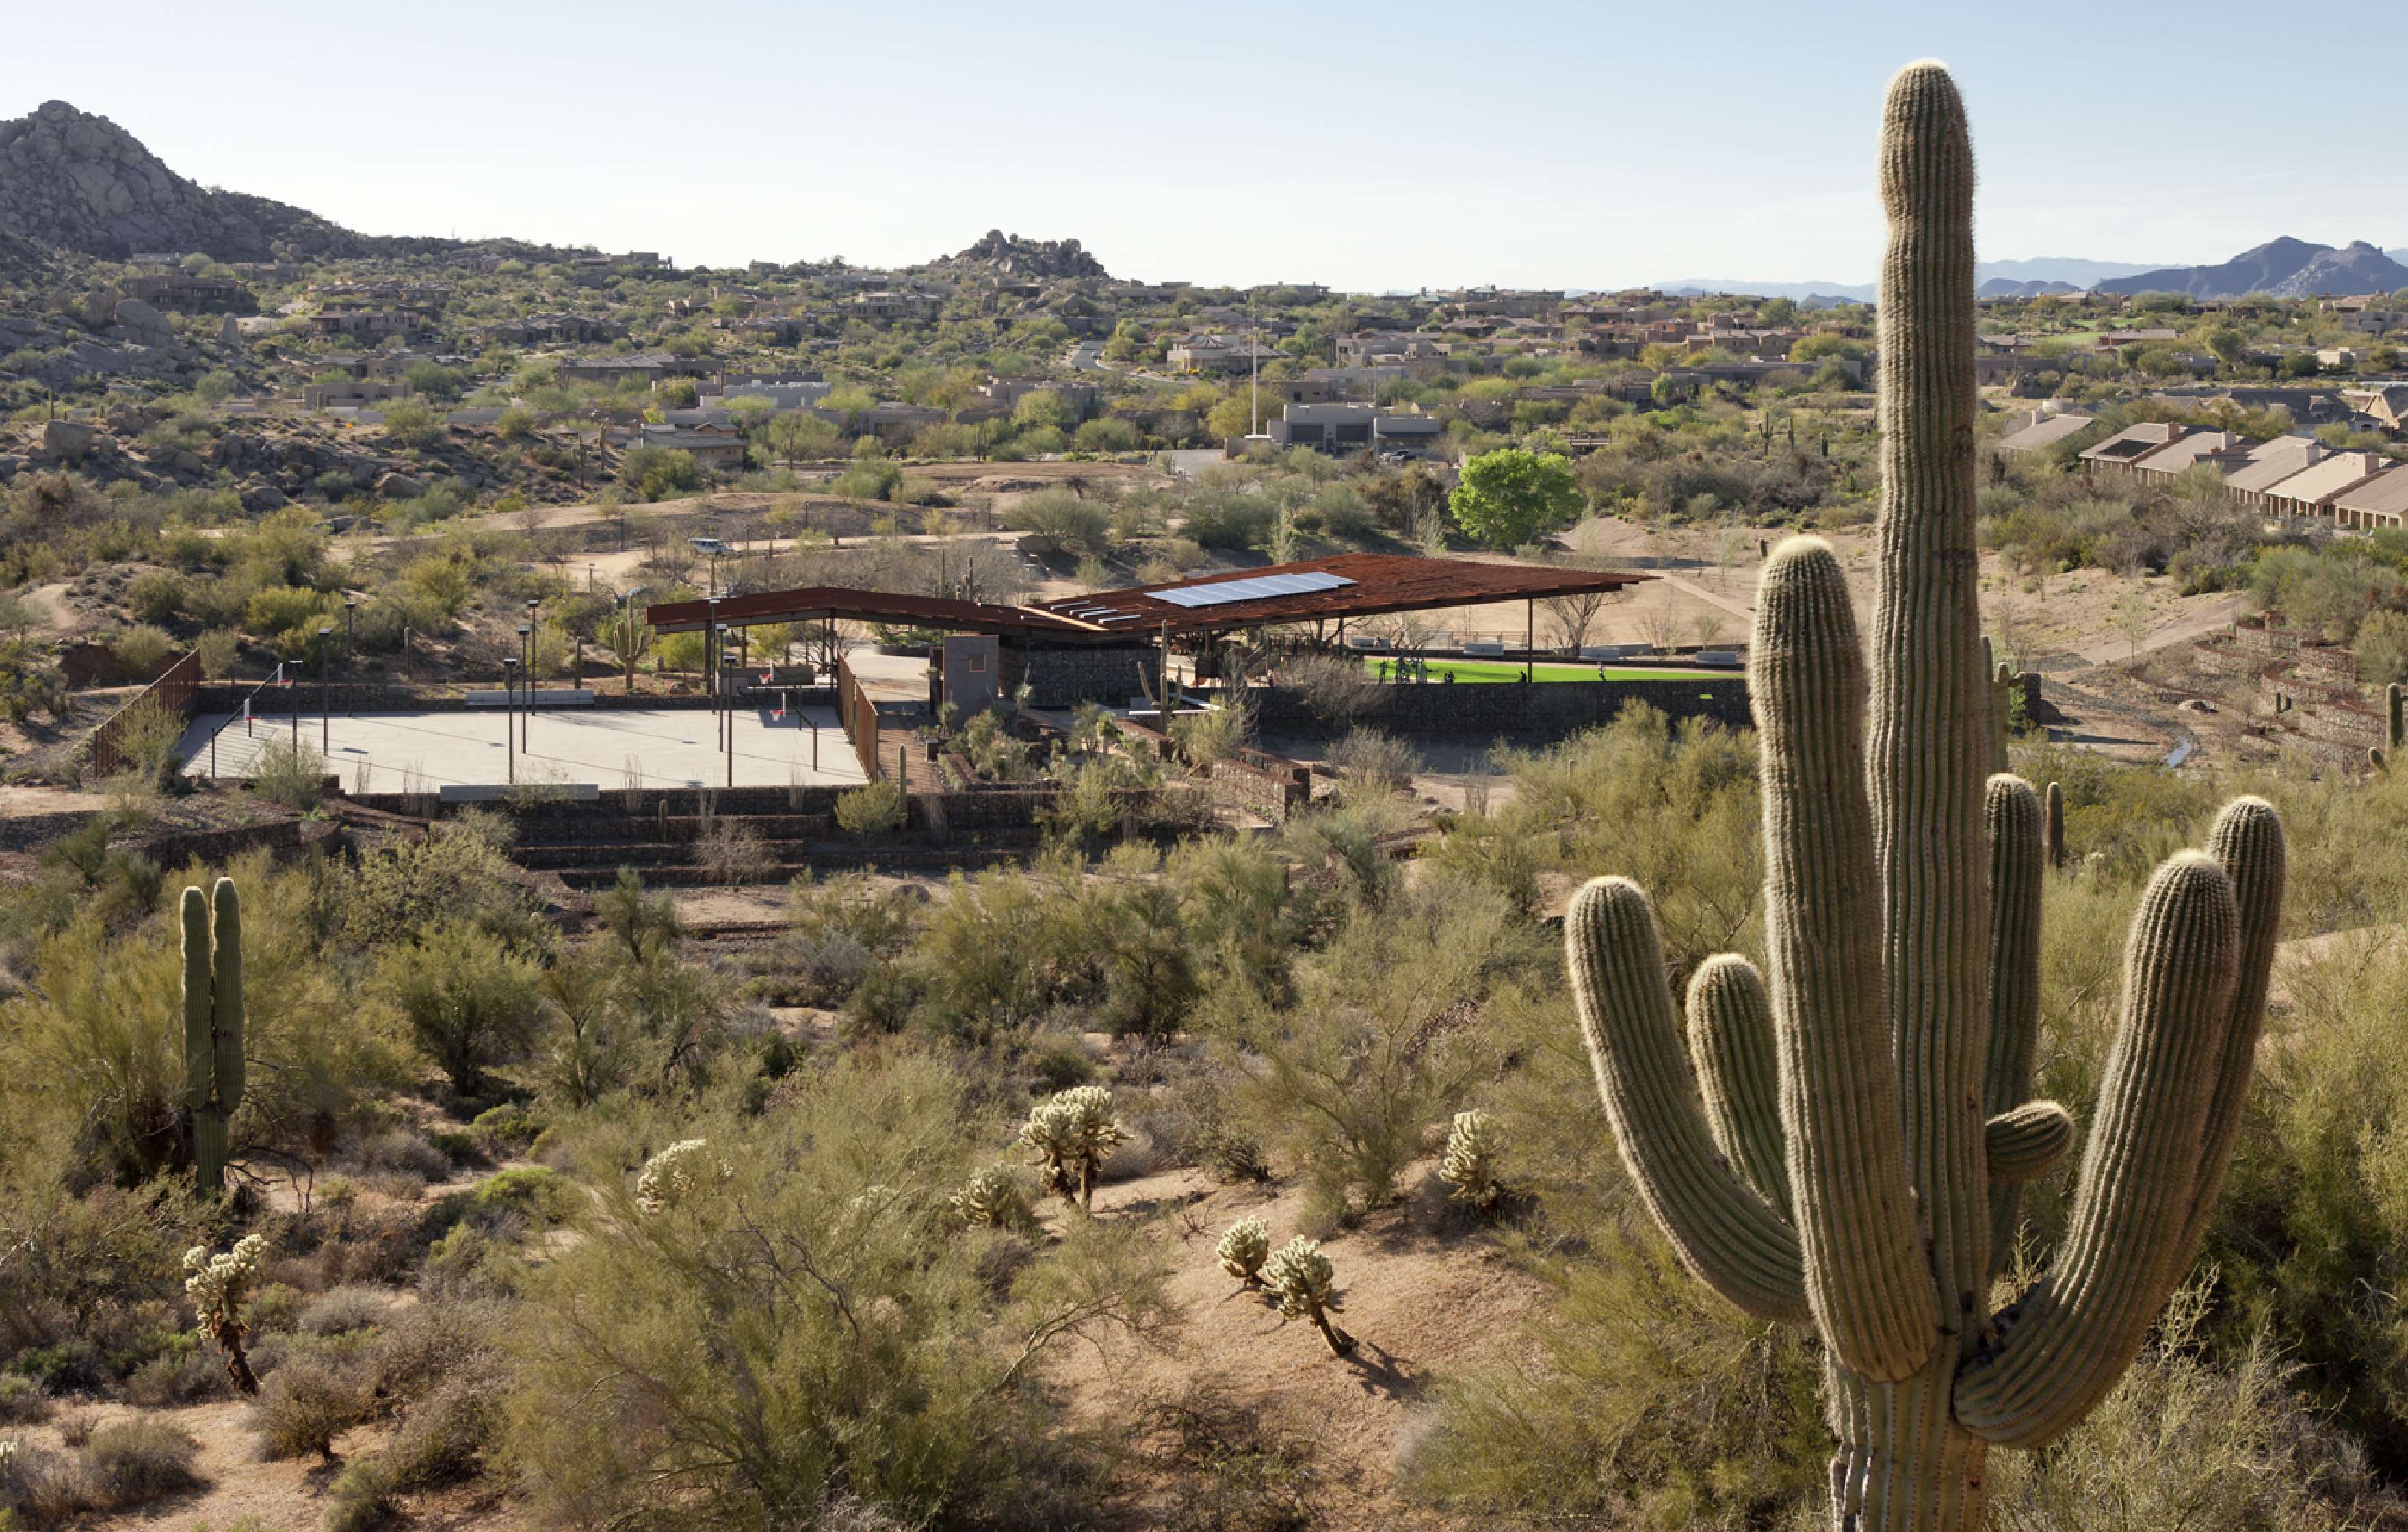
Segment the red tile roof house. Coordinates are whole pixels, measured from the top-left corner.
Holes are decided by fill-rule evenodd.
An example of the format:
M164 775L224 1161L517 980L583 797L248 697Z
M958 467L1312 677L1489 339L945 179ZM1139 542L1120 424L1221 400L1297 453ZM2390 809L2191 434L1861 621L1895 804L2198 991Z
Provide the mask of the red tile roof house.
M2368 530L2408 525L2408 465L2396 465L2336 496L2331 505L2337 525Z
M2267 491L2268 507L2278 515L2333 519L2333 503L2344 494L2361 485L2389 465L2389 461L2375 451L2334 452Z

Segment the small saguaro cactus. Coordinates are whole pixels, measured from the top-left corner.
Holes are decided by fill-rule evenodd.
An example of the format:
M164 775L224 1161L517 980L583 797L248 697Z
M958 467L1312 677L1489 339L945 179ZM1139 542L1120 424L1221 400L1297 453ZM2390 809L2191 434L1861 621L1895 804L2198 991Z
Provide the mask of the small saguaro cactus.
M188 886L182 894L183 1019L187 1108L192 1124L196 1187L206 1195L222 1190L229 1150L227 1123L241 1102L245 1080L245 1023L239 903L233 880L221 877L208 897L196 886Z
M1328 1257L1322 1253L1318 1242L1299 1235L1268 1257L1263 1267L1263 1281L1276 1300L1283 1319L1309 1319L1315 1324L1334 1356L1346 1356L1354 1349L1355 1339L1327 1317L1341 1308L1334 1285L1334 1268Z
M2061 870L2065 866L2067 855L2064 817L2064 795L2060 784L2053 780L2045 786L2045 814L2043 827L2043 855L2050 867Z
M185 1287L194 1303L200 1329L223 1353L229 1379L240 1394L256 1395L260 1386L249 1364L243 1343L248 1329L241 1317L241 1306L248 1297L265 1252L265 1238L254 1233L238 1241L229 1252L212 1256L206 1246L191 1247L184 1259Z
M1262 1272L1270 1253L1269 1227L1267 1221L1258 1217L1250 1217L1234 1224L1222 1237L1216 1247L1215 1253L1222 1268L1247 1289L1260 1289L1266 1286Z
M1452 1187L1452 1197L1483 1213L1495 1210L1504 1191L1498 1176L1498 1158L1503 1147L1502 1125L1490 1114L1475 1109L1456 1113L1453 1120L1439 1177Z
M1077 1086L1059 1093L1033 1109L1020 1134L1021 1142L1038 1155L1046 1189L1090 1212L1096 1181L1105 1154L1127 1139L1127 1132L1114 1117L1111 1092L1099 1086Z
M1024 1229L1036 1222L1020 1172L1009 1165L998 1163L974 1172L963 1188L950 1198L953 1210L967 1224L1011 1230Z
M1972 162L1965 109L1944 68L1913 64L1891 82L1879 155L1890 231L1879 301L1883 488L1870 656L1860 643L1848 582L1828 544L1798 537L1777 548L1762 571L1749 674L1761 757L1769 987L1742 957L1713 959L1690 989L1692 1079L1648 896L1627 879L1600 878L1580 891L1566 920L1568 966L1608 1118L1640 1196L1692 1272L1753 1316L1814 1325L1826 1347L1832 1524L1842 1532L1978 1532L1990 1447L2040 1448L2064 1436L2113 1388L2192 1261L2222 1182L2252 1072L2282 905L2286 846L2274 809L2246 797L2222 810L2205 851L2176 853L2148 883L2127 941L2123 1002L2056 1264L2007 1308L1990 1306L2020 1218L2019 1189L2068 1155L2075 1127L2062 1106L2031 1097L2040 997L2044 809L2028 782L1993 773L1995 674L1984 671L1975 563Z

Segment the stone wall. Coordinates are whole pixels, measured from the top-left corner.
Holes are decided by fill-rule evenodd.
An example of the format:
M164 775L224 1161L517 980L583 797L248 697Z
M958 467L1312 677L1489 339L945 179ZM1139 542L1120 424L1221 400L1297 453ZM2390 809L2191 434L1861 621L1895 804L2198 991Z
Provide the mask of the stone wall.
M1033 649L1006 646L1000 650L1000 692L1010 698L1025 680L1033 688L1027 705L1049 709L1069 708L1089 701L1125 708L1131 698L1143 694L1142 675L1152 676L1158 662L1158 650L1148 644L1095 648Z
M1746 682L1741 676L1703 679L1388 685L1361 714L1335 724L1314 713L1296 692L1280 687L1255 691L1258 725L1268 733L1332 734L1358 724L1403 736L1457 735L1523 741L1559 738L1612 721L1627 704L1646 703L1675 720L1706 717L1734 728L1752 726Z

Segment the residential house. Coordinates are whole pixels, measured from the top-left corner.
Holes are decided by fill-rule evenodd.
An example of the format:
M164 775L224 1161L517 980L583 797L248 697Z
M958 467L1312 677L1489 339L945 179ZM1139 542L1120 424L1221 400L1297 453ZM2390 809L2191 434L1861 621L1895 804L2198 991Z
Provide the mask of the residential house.
M434 326L433 316L417 309L398 308L337 308L323 309L309 316L309 326L320 336L375 341L393 336L411 337L431 332Z
M2020 417L2021 422L1997 444L2000 452L2016 453L2043 451L2068 439L2093 423L2096 417L2080 411L2067 410L2053 413L2035 409Z
M702 396L705 403L725 404L740 397L767 398L776 411L818 408L832 390L833 385L816 378L799 379L723 374L716 394Z
M661 422L639 422L630 427L613 427L606 431L606 439L625 451L640 446L688 451L699 465L721 473L741 472L747 465L747 445L739 431L732 424L702 423L690 425L665 421Z
M2408 384L2391 384L2376 388L2343 391L2341 397L2347 408L2376 428L2395 434L2408 431Z
M1248 371L1260 352L1254 339L1216 334L1189 336L1173 343L1168 350L1168 363L1176 371L1197 373L1232 373Z
M2331 504L2336 525L2370 530L2379 527L2401 527L2408 524L2408 465L2392 465L2335 497Z
M2127 428L2096 444L2080 454L2082 463L2097 467L2128 468L2136 461L2177 440L2188 428L2170 422L2143 422Z
M2266 508L2274 514L2289 517L2333 519L2334 502L2344 494L2356 489L2389 465L2389 461L2378 453L2368 451L2333 452L2266 491Z
M684 359L666 351L644 351L563 360L557 373L563 382L585 382L619 386L633 379L653 387L666 379L707 377L710 371L709 365Z
M1021 400L1033 393L1052 393L1059 398L1067 425L1082 422L1095 413L1100 394L1094 385L1025 376L1022 377L991 377L977 389L982 396L1007 414L1016 408Z
M2164 482L2204 464L2224 475L2247 465L2253 442L2235 434L2202 428L2187 432L2172 442L2131 462L2131 471L2144 480Z
M182 311L249 312L256 307L252 294L236 280L172 271L129 279L120 284L124 296L143 301L158 308Z
M2320 462L2326 451L2314 437L2284 436L2260 444L2251 451L2248 462L2226 477L2227 494L2242 504L2262 510L2271 509L2267 492Z
M915 290L884 290L857 294L850 300L849 307L853 315L876 323L934 320L940 308L942 300L935 294Z
M1280 419L1267 422L1267 434L1281 447L1301 446L1336 456L1363 451L1426 451L1443 437L1442 423L1428 416L1383 413L1371 404L1283 405Z
M1440 361L1449 355L1453 348L1447 335L1424 332L1361 331L1336 338L1334 354L1339 366L1395 365Z

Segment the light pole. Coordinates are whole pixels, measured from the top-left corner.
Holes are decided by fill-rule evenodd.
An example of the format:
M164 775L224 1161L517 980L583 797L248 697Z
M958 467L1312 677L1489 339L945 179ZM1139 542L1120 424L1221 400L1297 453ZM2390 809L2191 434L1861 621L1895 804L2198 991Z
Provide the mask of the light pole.
M715 744L724 745L724 718L721 711L717 672L718 651L720 639L716 619L718 602L715 598L707 600L706 635L703 678L715 719Z
M525 750L531 742L531 721L537 668L536 641L538 602L537 598L529 598L526 603L527 622L520 630L524 637L526 715L522 724L521 748Z
M523 675L523 694L525 711L531 714L535 667L532 657L532 624L523 623L517 627L524 667ZM519 708L514 704L509 725L517 731L517 748L524 752L529 743L529 732L523 723Z
M506 728L505 735L507 780L514 785L515 780L515 711L518 660L514 657L506 657L504 661L506 684Z
M322 764L330 753L330 698L328 690L327 648L333 630L331 625L321 625L317 631L322 700Z
M355 715L356 700L355 623L357 599L347 597L345 602L346 621L346 651L347 715Z

